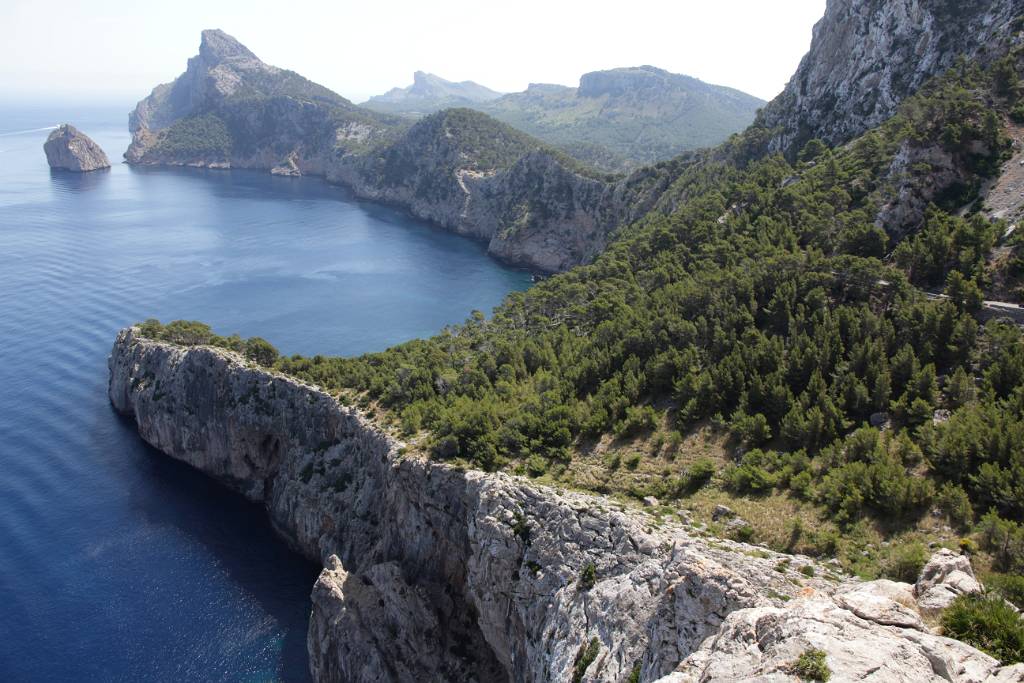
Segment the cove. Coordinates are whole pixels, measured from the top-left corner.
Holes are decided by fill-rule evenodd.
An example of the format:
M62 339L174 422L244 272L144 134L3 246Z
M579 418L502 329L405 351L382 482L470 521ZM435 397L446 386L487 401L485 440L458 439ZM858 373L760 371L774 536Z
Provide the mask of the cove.
M314 179L277 178L254 172L131 168L115 162L128 144L124 108L53 107L0 108L0 594L6 617L0 624L0 670L6 680L303 680L308 677L305 642L311 587L317 572L274 535L262 511L188 467L153 452L110 407L106 397L107 357L117 329L147 317L201 319L221 332L264 336L284 353L358 354L438 332L444 325L463 321L473 309L488 311L508 293L529 286L530 276L489 259L480 244L436 230L393 209L355 201L343 190ZM49 173L41 147L49 126L69 120L96 140L116 164L110 171L84 175Z

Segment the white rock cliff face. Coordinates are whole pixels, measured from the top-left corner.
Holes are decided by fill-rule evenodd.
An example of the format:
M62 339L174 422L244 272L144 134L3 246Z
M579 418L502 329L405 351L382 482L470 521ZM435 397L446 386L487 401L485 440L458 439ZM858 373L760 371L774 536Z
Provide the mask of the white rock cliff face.
M134 328L120 332L110 358L109 396L116 410L133 417L143 438L162 451L205 472L264 505L273 524L299 551L325 565L314 589L308 642L311 670L317 681L566 681L624 681L635 672L640 680L702 681L751 679L784 680L786 668L808 646L825 648L835 680L918 681L1024 681L1021 667L1000 669L994 660L968 646L931 634L919 617L912 586L887 582L832 581L806 577L795 570L810 560L795 557L785 572L775 569L783 556L727 541L701 539L676 526L652 528L645 513L625 510L601 497L553 491L507 475L472 472L401 456L400 445L320 389L249 364L233 353L206 347L182 348L141 338ZM929 579L938 585L957 572L936 570ZM592 564L595 578L592 587L580 579ZM581 658L592 642L597 653L591 658Z
M109 168L110 163L104 151L88 136L69 124L63 124L49 134L44 146L44 150L50 169L78 172L86 172Z
M1010 44L1021 42L1010 25L1024 10L1021 0L828 0L825 16L815 25L811 48L782 94L766 107L759 121L768 127L781 127L773 147L794 154L810 139L816 137L833 146L844 143L886 120L896 112L897 106L930 78L951 67L960 56L983 61L1005 54Z

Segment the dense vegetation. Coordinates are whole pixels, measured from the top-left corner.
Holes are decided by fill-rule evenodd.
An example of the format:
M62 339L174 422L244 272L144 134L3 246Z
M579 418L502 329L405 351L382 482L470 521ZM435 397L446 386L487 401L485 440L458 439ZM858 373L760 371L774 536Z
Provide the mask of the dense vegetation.
M279 358L277 367L373 406L417 447L434 457L492 470L506 468L559 483L671 500L713 489L738 499L793 500L829 521L812 530L795 521L782 548L818 554L835 553L869 526L893 535L925 523L936 506L950 526L974 535L996 571L1024 570L1024 442L1024 337L1014 324L979 319L981 296L994 276L986 254L1001 238L1005 227L972 213L980 182L1003 161L1008 146L994 111L1009 111L1019 103L1019 85L1007 85L1006 61L986 72L962 63L911 99L891 121L843 148L831 150L813 140L795 162L763 152L773 132L753 127L712 153L647 170L648 175L672 174L661 210L626 228L595 263L546 280L527 292L512 294L489 320L481 313L437 336L357 358ZM919 196L929 181L928 167L894 179L890 170L899 149L930 147L950 153L961 175L956 188L936 196L918 223L887 232L875 225L874 216L909 183ZM873 566L851 551L843 560L854 571L912 579L927 556L923 544L902 544ZM686 452L687 438L704 430L724 443L722 456ZM946 289L948 300L929 300L920 289Z
M1024 661L1024 623L1018 613L998 596L978 595L962 595L942 614L942 626L944 635L961 640L970 644L998 659L1004 666Z
M232 138L225 123L216 115L208 113L178 120L168 128L160 133L160 137L154 147L154 151L164 156L190 160L196 158L206 159L227 160L232 148Z
M431 115L419 121L395 144L378 152L382 160L380 180L386 184L403 184L414 178L420 183L419 192L426 196L449 191L456 170L466 169L484 172L509 168L524 156L533 152L543 152L554 157L565 167L584 176L602 180L612 180L613 176L596 171L541 141L477 111L463 108L445 110Z
M242 338L236 334L225 337L214 334L209 326L197 321L174 321L165 325L153 318L139 324L141 334L148 338L187 346L202 345L213 346L230 350L243 354L246 358L267 367L272 367L279 356L275 347L261 337Z

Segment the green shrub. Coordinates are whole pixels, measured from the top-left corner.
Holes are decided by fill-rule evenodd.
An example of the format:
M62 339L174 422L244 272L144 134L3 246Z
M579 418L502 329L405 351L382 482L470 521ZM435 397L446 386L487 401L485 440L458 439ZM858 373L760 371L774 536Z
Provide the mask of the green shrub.
M587 669L596 659L600 651L600 643L597 637L593 637L587 645L582 646L578 652L574 662L572 681L574 683L581 683Z
M916 582L929 557L927 548L920 542L892 545L889 557L883 568L883 572L885 576L894 580L909 583Z
M617 436L623 437L627 437L650 431L656 428L658 421L658 413L650 406L632 406L626 409L626 417L615 425L615 432Z
M935 504L938 509L945 514L952 524L961 529L968 529L973 519L973 512L968 494L958 485L947 482L940 487L936 495Z
M1011 520L1002 519L995 510L990 510L979 522L976 529L981 538L982 547L993 555L996 569L1006 572L1024 573L1024 526Z
M986 578L985 584L987 589L1002 597L1015 605L1020 609L1024 609L1024 576L1017 574L992 574Z
M1018 613L1003 601L1002 597L991 595L960 595L943 613L941 622L944 635L963 641L989 654L1007 665L1024 661L1024 623Z
M587 591L594 587L596 583L596 567L594 563L590 562L582 568L578 582L578 589L581 591Z
M245 357L263 366L268 367L272 366L276 361L279 354L276 348L264 339L259 337L253 337L246 340L244 344L244 352Z
M548 461L540 455L534 454L528 458L525 464L527 473L532 477L538 477L542 475L547 471L548 465Z
M715 462L709 458L700 458L692 463L686 471L681 483L681 489L683 493L690 494L694 493L702 488L710 482L714 475L716 468Z
M827 664L827 653L820 649L812 648L803 652L795 662L790 667L790 673L805 681L818 681L825 683L830 680L832 672Z

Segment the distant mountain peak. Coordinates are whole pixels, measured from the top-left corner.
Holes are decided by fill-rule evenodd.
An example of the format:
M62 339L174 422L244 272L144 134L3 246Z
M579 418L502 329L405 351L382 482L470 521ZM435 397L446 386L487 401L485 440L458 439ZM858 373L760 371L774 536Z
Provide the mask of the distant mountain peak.
M418 70L413 73L413 84L404 88L394 88L382 95L372 97L365 103L368 107L388 111L401 112L410 107L419 113L423 113L453 106L469 106L497 99L503 95L472 81L453 82L425 71Z
M261 62L257 56L234 37L219 29L207 29L202 31L199 54L207 63L214 64L232 61L246 61Z

